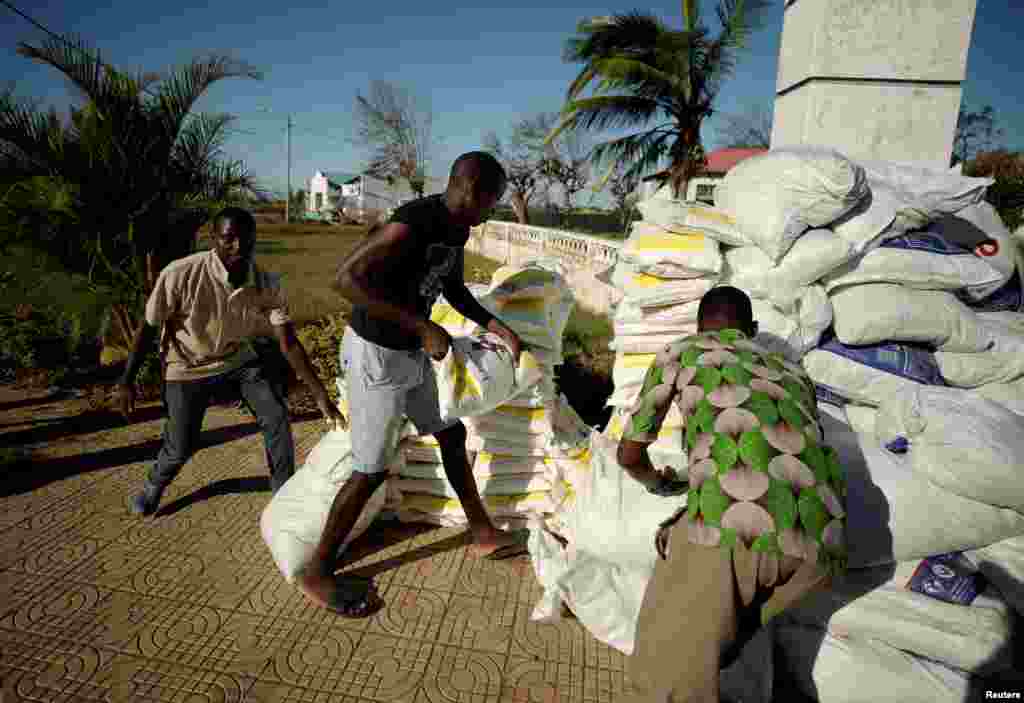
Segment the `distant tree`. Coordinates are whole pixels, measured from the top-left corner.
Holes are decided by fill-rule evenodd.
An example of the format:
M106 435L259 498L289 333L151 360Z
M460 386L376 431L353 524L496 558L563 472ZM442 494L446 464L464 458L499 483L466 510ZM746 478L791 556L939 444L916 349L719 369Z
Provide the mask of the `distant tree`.
M356 124L355 144L370 150L370 157L364 170L369 175L392 182L402 179L406 181L417 197L424 197L428 166L434 151L435 143L432 130L433 112L424 102L414 97L410 91L393 83L378 80L371 82L368 96L357 94L355 118Z
M528 126L524 135L527 143L540 159L540 173L551 188L557 187L562 200L559 216L564 225L575 209L577 195L586 188L591 176L590 151L589 142L585 135L579 132L565 132L553 139L549 138L559 121L558 114L545 112L538 115ZM558 210L558 205L551 204Z
M627 14L593 18L578 24L577 35L566 43L565 60L584 65L568 89L560 125L548 138L553 142L564 131L639 128L638 132L598 144L591 154L599 168L621 160L629 166L632 175L643 177L668 157L667 177L675 196L685 194L688 182L705 163L701 134L702 121L710 115L723 81L731 75L739 54L771 3L767 0L718 0L716 11L720 31L714 36L703 19L700 0L682 0L682 28L674 29L649 12L635 11ZM589 85L593 89L590 97L582 95Z
M953 151L951 166L970 160L980 153L993 151L996 147L996 141L1003 136L1003 130L997 126L995 112L991 105L987 105L979 111L969 111L962 107L959 112L954 139Z
M625 165L620 162L613 167L604 180L604 184L612 198L615 212L620 216L623 229L627 225L630 214L633 210L638 199L637 189L640 181Z
M301 189L293 192L290 206L290 210L295 213L304 213L308 210L307 203L307 194L305 190Z
M498 158L504 167L508 178L507 198L519 223L529 224L530 200L546 188L545 178L541 172L543 162L543 151L538 148L536 134L543 133L543 127L538 125L538 121L543 119L540 115L522 119L513 125L510 137L503 142L493 131L485 137L484 148Z
M773 121L771 110L757 106L746 109L742 114L732 115L718 113L722 123L718 130L719 138L722 148L758 148L769 149L771 144L772 125Z
M1013 231L1024 224L1024 172L1024 152L1013 153L1004 149L995 151L980 153L964 165L964 174L969 176L993 178L996 182L986 190L986 200L996 208L1005 224Z

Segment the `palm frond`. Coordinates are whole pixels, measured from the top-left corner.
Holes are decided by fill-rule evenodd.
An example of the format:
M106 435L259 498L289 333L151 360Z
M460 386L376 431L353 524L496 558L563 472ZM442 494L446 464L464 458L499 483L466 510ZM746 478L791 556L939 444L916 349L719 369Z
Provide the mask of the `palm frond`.
M229 78L241 77L262 80L262 73L245 63L223 55L212 54L204 59L196 59L184 67L171 72L161 83L156 94L156 101L161 109L167 134L175 137L180 130L185 119L193 109L196 102L214 83Z
M567 113L557 131L561 132L565 129L596 129L601 130L634 127L646 124L662 107L655 101L642 97L622 95L620 96L597 96L575 100L567 105ZM546 142L553 142L554 133Z
M615 57L596 60L592 65L603 78L616 82L615 89L628 89L638 96L651 98L672 93L681 93L688 96L688 85L677 76L641 61L623 57Z
M121 77L118 71L101 60L99 52L81 38L71 37L64 40L50 39L37 46L19 42L17 53L22 56L51 66L64 75L85 98L96 103L106 109L113 109L121 106L124 96L119 81Z
M676 131L669 129L655 129L612 140L596 145L592 153L592 158L595 165L602 165L607 163L618 164L624 168L624 177L638 179L657 168L661 159L668 151L667 142L677 136Z
M715 11L723 29L715 43L720 45L724 49L741 49L747 47L747 43L753 31L761 26L766 10L773 4L768 0L721 0Z

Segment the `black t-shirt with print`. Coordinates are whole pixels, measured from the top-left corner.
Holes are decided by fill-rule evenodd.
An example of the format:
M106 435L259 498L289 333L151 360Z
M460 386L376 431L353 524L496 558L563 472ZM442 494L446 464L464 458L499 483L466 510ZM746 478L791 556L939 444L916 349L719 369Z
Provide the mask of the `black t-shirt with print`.
M469 237L469 227L453 223L443 200L443 195L439 194L419 199L406 204L396 210L389 222L406 224L411 226L414 245L406 254L396 259L381 280L370 281L370 285L390 300L415 310L426 317L449 280L463 282L463 249ZM420 348L421 344L418 338L403 331L399 325L388 320L372 317L365 306L354 306L350 324L354 331L363 338L386 348L406 350Z

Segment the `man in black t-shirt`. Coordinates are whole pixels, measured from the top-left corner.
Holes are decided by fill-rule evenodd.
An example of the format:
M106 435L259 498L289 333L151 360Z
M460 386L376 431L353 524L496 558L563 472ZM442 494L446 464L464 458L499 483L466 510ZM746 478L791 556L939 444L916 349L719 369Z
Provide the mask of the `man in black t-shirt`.
M526 552L526 534L498 531L483 506L466 453L466 429L461 421L442 422L431 358L443 360L452 342L447 332L429 319L432 306L442 291L449 304L466 318L505 339L518 362L521 342L513 331L483 308L468 290L463 279L464 248L472 228L485 220L505 191L506 175L498 161L485 152L470 152L455 160L445 193L422 198L400 207L385 225L370 233L340 265L334 288L355 305L342 345L341 362L347 385L354 472L334 500L313 561L297 579L297 585L314 602L347 617L366 617L379 609L380 601L370 581L335 577L336 556L370 497L386 478L397 436L407 415L423 435L434 435L440 447L445 471L465 511L474 541L485 558L505 558Z

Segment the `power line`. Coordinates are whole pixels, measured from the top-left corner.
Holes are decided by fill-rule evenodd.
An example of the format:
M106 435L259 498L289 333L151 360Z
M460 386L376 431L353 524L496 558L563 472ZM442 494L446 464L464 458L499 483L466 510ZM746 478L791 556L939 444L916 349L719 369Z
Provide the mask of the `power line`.
M36 27L55 39L68 43L68 41L63 37L53 32L24 12L6 0L0 0L4 5Z

